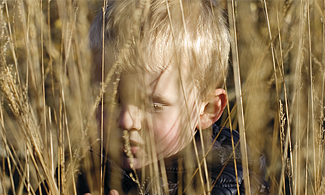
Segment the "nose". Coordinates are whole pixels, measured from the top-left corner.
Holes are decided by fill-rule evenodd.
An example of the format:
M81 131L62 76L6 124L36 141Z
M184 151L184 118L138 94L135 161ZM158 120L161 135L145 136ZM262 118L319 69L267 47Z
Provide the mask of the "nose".
M131 131L132 130L138 131L141 130L141 121L142 115L140 110L136 106L132 105L127 105L122 108L119 116L118 123L120 129L127 130Z

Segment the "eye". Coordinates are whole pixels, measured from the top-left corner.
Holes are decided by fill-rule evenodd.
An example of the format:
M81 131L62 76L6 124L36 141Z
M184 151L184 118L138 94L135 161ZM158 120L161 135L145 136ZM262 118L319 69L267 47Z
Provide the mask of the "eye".
M152 105L154 112L158 112L163 110L164 109L164 105L159 103L153 103Z

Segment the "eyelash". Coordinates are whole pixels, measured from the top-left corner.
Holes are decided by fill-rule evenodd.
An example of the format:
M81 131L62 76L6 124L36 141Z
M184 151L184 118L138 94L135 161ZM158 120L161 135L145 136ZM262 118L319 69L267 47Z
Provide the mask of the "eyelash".
M165 106L164 104L158 103L150 103L148 106L148 108L152 108L152 111L155 112L159 112L163 110ZM117 94L115 98L115 102L117 105L121 105L121 97L120 99L119 94Z
M153 103L152 106L155 112L158 112L163 110L164 109L164 105L162 104L157 103Z

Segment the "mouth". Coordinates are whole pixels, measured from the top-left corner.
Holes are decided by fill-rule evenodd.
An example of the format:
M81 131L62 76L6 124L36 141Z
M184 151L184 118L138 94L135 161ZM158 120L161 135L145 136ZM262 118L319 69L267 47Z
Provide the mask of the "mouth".
M121 147L123 152L126 156L131 157L128 155L132 154L134 156L132 157L137 157L137 154L139 154L143 147L143 144L140 143L136 141L132 140L128 140L126 141L125 139L121 139L122 147Z
M135 155L140 151L138 150L141 150L143 145L134 141L130 140L130 144L131 152L134 156Z
M130 169L130 170L135 168L136 169L142 167L142 160L141 160L144 154L143 145L135 141L131 140L128 141L128 144L125 143L127 142L123 139L121 147L121 153L122 167L126 169Z
M141 137L138 132L132 132L134 131L129 132L125 130L124 129L123 134L121 140L123 152L125 153L127 157L131 158L133 157L137 157L142 149L143 149L144 145L142 141Z

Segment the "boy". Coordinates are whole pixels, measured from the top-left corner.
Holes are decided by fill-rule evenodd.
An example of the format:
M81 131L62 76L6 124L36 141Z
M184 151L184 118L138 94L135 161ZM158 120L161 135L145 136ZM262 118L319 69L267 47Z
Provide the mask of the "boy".
M103 187L104 194L231 194L244 193L243 174L240 164L240 153L237 145L239 137L237 132L219 128L214 124L220 117L227 103L226 91L222 88L226 77L229 48L229 35L216 0L116 0L108 2L105 12L98 15L92 25L90 32L90 46L94 54L95 70L96 77L106 75L108 85L103 102L109 103L102 105L98 116L103 125L100 132L104 152L102 170L104 180L95 182L93 177L84 171L78 180L78 194L87 194L101 191L95 186ZM267 185L259 175L252 173L252 193L257 194L268 194ZM101 154L99 147L92 147L93 154ZM210 130L200 131L212 127L212 133ZM232 147L232 135L235 149Z

